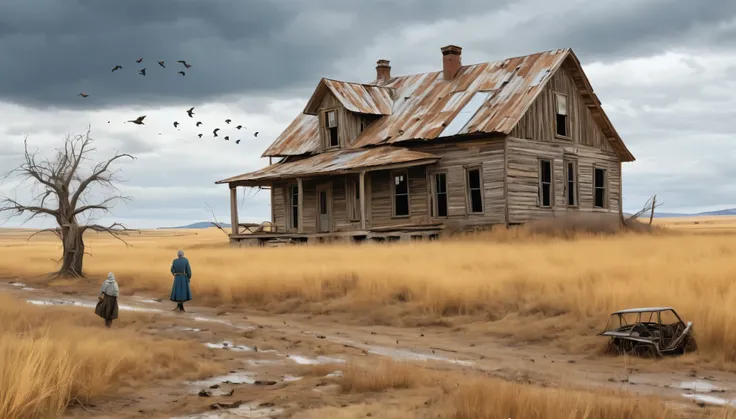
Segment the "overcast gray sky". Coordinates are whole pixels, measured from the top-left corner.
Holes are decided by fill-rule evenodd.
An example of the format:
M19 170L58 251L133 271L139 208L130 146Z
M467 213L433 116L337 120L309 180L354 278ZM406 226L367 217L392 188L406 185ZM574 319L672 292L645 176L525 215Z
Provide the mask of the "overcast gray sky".
M321 76L360 82L374 79L376 59L390 59L394 75L440 70L440 47L449 44L463 46L463 64L491 61L550 49L573 47L611 119L638 161L624 165L625 210L636 210L655 192L667 212L694 211L736 207L736 184L729 175L736 174L736 148L732 145L736 124L736 1L622 0L615 2L584 0L375 0L371 1L307 0L3 0L0 4L0 158L0 167L7 169L18 163L25 134L31 147L46 152L59 145L66 134L83 132L89 124L98 150L93 158L105 158L115 149L136 155L137 160L120 164L123 191L134 199L100 221L119 220L140 228L182 224L213 218L206 204L213 206L220 221L229 221L228 188L213 181L266 166L260 154L302 109ZM259 222L270 217L267 191L241 201L240 219ZM146 126L121 123L146 114ZM13 183L4 183L0 191L12 195ZM188 118L184 111L195 105L195 119ZM222 129L217 140L210 134L215 125ZM177 60L185 60L193 66L186 70ZM23 220L12 220L4 225L16 226ZM145 66L146 77L136 72ZM164 59L166 69L155 63ZM201 130L192 122L203 121ZM124 68L112 73L115 64ZM221 139L230 133L230 143Z

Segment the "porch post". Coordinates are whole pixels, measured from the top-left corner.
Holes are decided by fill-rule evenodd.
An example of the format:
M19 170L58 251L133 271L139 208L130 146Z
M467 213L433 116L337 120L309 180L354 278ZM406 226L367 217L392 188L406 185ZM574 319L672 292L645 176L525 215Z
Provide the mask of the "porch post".
M298 233L301 234L303 233L303 182L301 178L297 178L298 188Z
M366 171L361 171L359 175L359 198L361 222L361 230L365 231L366 227L366 217L365 194L365 177Z
M237 187L231 184L230 187L230 201L231 223L231 234L235 235L239 233L239 228L237 200Z

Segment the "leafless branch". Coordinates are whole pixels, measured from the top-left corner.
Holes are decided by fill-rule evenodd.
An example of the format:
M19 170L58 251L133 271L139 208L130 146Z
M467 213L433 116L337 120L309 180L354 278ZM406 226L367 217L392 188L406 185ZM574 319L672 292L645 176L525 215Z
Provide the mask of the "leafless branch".
M127 247L132 246L120 236L129 236L129 232L138 232L140 235L140 231L136 229L129 229L122 224L116 222L108 226L104 226L97 224L93 224L85 225L80 227L82 233L86 232L87 230L91 230L100 233L107 233L109 234L118 240L124 243Z
M37 235L48 232L54 233L61 241L62 237L61 229L57 228L49 228L45 229L39 230L35 232L28 237L27 241L29 241L34 237Z
M213 218L215 221L214 222L210 221L211 225L212 224L225 234L228 236L230 235L222 228L222 227L217 219L214 211L210 205L205 202L205 206L206 205L210 208Z

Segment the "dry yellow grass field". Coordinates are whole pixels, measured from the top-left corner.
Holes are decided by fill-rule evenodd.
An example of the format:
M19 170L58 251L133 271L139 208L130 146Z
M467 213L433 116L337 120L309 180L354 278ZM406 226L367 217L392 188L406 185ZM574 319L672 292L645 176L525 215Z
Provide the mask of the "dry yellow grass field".
M568 240L521 232L480 234L436 242L360 246L332 245L273 248L229 248L223 233L215 229L146 231L128 237L131 248L105 235L86 237L85 269L90 279L75 282L94 296L108 271L115 272L123 296L144 290L166 299L171 285L170 265L177 249L184 249L193 269L192 288L196 304L245 306L275 312L338 313L346 321L374 324L417 325L489 320L489 331L522 341L551 340L567 349L589 351L601 341L590 337L604 326L608 314L613 310L638 306L673 305L684 319L693 321L702 359L732 369L736 363L736 290L732 279L736 273L736 236L730 233L731 218L701 220L679 219L656 220L667 229L654 234L580 235ZM191 362L195 375L202 373L200 362L183 361L174 349L179 342L157 344L128 330L107 338L97 324L93 333L87 329L97 318L69 313L51 316L44 309L2 301L0 313L4 336L0 345L0 377L2 388L12 388L0 400L0 417L50 417L62 411L68 400L98 396L113 380L138 379L147 375L146 363L161 365L164 370L174 363ZM527 388L518 384L486 381L465 384L463 392L451 392L446 398L448 416L456 419L514 417L544 417L543 412L559 411L558 418L672 418L670 412L641 410L646 407L628 404L620 398L584 393ZM61 247L54 236L38 236L27 242L28 230L1 230L0 241L0 275L22 278L25 283L46 283L45 273L55 270ZM341 388L347 392L413 387L422 381L405 369L392 367L390 380L379 371L348 370ZM481 396L492 390L495 401ZM698 230L707 221L708 231Z
M551 389L519 384L492 378L469 378L425 369L415 364L384 361L370 366L348 365L345 374L339 381L342 392L354 393L377 392L418 388L427 389L424 394L440 389L426 404L431 404L432 416L447 419L502 419L509 418L542 419L558 418L571 419L606 419L610 418L627 419L669 419L682 418L681 414L672 409L654 397L633 398L630 393L600 390L588 391L577 391L566 389ZM376 416L370 404L354 406L347 414L340 409L328 408L312 412L306 418L329 417L356 418ZM427 414L421 411L414 416L407 416L408 412L399 408L393 410L384 408L378 416L393 418L422 417ZM733 411L727 410L715 414L720 419L733 419ZM321 374L332 367L321 366L316 374Z
M7 419L51 418L61 416L70 401L86 402L107 393L111 387L131 386L150 379L180 375L197 378L212 373L213 365L195 356L192 345L184 342L146 338L128 330L108 330L101 328L95 316L72 309L37 307L0 294L0 389L0 417ZM125 323L133 322L138 316L129 316Z
M461 315L494 320L498 330L530 322L518 338L531 340L551 337L546 328L555 323L554 337L589 335L604 326L609 312L621 308L670 304L687 320L694 320L699 346L709 360L736 362L736 292L733 279L736 274L736 236L725 234L668 233L607 236L582 236L570 241L533 236L513 241L498 242L482 235L455 240L426 243L350 246L338 245L274 248L229 248L221 231L211 230L147 231L130 237L130 248L104 235L86 238L88 252L84 267L92 280L89 285L92 294L109 270L116 274L123 294L146 289L166 298L172 280L168 269L178 247L184 249L193 267L192 290L196 301L212 304L239 304L276 311L344 312L363 322L380 323L428 324ZM26 243L27 232L9 231L0 236L0 274L29 278L53 271L61 247L53 236L37 237Z

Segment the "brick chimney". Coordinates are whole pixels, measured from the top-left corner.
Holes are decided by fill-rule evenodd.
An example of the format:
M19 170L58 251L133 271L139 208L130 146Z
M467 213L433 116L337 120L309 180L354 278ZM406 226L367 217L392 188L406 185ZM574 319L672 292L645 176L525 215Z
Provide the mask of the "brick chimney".
M441 50L443 57L443 78L449 81L453 79L461 67L461 54L462 48L458 46L452 45L448 45L441 48Z
M384 82L388 81L391 77L390 72L391 68L389 64L389 60L381 59L377 61L376 70L376 78L378 82Z

